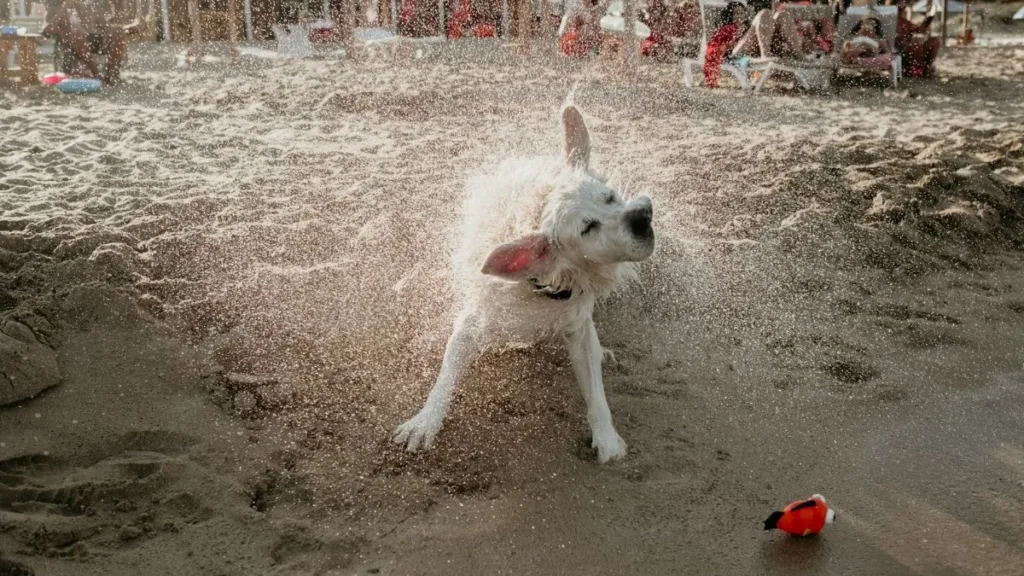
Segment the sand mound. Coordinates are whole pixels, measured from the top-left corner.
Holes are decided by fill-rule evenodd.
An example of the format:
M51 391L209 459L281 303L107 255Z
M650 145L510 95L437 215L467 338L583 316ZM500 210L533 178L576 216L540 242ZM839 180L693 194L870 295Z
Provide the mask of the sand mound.
M33 397L60 382L60 373L57 365L55 352L49 347L40 343L30 329L22 323L7 319L0 328L0 406Z

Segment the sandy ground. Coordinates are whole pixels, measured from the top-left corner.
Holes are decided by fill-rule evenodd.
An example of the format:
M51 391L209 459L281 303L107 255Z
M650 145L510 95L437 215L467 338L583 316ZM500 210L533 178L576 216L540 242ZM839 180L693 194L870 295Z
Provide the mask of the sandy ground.
M518 59L507 49L450 50L421 60L284 62L247 57L235 65L176 70L172 48L139 46L123 87L85 98L36 91L0 93L4 130L0 143L0 303L5 311L0 346L7 400L40 393L0 408L0 574L624 574L1020 574L1024 568L1024 329L1024 98L1024 48L960 49L942 59L939 77L893 90L870 80L847 79L830 95L685 90L675 67L647 67L626 83L601 64ZM386 442L390 430L415 412L434 379L453 312L446 254L466 176L508 155L556 153L558 108L575 85L595 141L595 162L625 188L653 195L658 248L635 285L597 311L598 330L618 359L605 370L610 404L631 455L619 464L597 466L567 357L557 346L496 351L481 358L468 376L434 452L411 456ZM840 519L818 538L796 540L760 529L771 510L817 491L828 496Z

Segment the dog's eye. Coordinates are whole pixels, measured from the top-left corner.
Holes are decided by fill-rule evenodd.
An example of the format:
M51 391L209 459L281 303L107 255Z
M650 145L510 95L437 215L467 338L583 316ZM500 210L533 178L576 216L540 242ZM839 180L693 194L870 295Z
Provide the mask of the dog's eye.
M607 196L606 201L605 199L606 204L614 204L616 201L616 197L614 193L612 193Z
M589 220L584 223L584 227L582 231L582 235L586 235L598 229L600 225L600 222L593 220Z

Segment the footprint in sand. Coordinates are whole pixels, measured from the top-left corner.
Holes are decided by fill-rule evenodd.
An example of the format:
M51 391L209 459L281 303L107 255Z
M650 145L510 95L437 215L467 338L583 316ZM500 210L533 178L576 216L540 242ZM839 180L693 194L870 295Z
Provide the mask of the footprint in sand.
M182 456L195 441L186 435L160 431L134 431L112 440L104 446L82 450L91 456L74 455L76 459L86 458L92 464L82 465L81 460L65 459L45 454L27 454L0 461L0 533L22 545L24 554L58 557L86 557L93 554L86 541L96 546L119 546L137 538L124 538L125 534L138 532L139 537L153 531L152 514L142 513L139 527L123 523L123 514L137 510L137 501L144 493L150 501L155 480L161 484L174 479L166 469L179 463ZM194 502L186 502L181 514L175 513L182 505L180 493L166 499L168 512L181 518L202 508ZM125 531L125 525L134 529Z

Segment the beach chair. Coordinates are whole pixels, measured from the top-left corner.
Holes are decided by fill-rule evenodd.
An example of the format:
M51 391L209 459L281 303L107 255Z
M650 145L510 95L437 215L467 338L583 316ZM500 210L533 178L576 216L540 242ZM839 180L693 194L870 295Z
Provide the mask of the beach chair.
M838 71L870 72L888 75L894 88L897 88L902 77L902 57L895 50L897 15L894 7L885 6L871 7L869 12L866 8L855 9L851 7L845 15L840 16L836 31L836 36L834 48ZM883 31L883 38L890 48L890 52L870 58L863 58L853 63L843 63L840 57L843 43L851 36L853 27L865 16L869 14L880 21Z
M609 4L606 14L601 17L599 23L603 31L607 33L619 34L625 36L625 31L624 2L621 0L612 0ZM651 32L650 28L636 17L634 20L634 32L637 37L642 38L646 38L650 36Z
M284 57L298 59L307 58L313 56L313 47L310 38L310 24L275 24L271 28L277 41L277 52Z
M402 54L410 55L414 58L421 58L443 46L447 40L444 36L416 37L410 37L398 35L389 30L381 28L357 28L354 32L354 39L365 51L368 57L373 58L384 56L395 58Z
M773 74L786 73L795 77L800 86L806 90L814 88L828 88L836 66L837 59L831 55L809 55L805 57L795 58L767 56L751 59L746 68L753 77L756 71L756 77L751 84L754 91L758 91ZM827 20L832 19L832 10L831 6L811 5L792 5L786 4L784 9L790 12L796 21ZM761 47L763 53L766 47Z
M727 3L725 0L699 0L701 19L701 43L697 59L683 58L681 62L684 74L684 83L689 89L695 85L694 74L702 75L706 57L707 46L711 36L721 23L722 15ZM743 91L749 87L749 80L747 72L736 66L727 62L723 62L720 71L732 74Z

